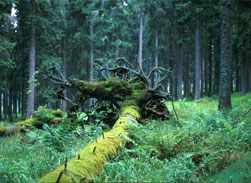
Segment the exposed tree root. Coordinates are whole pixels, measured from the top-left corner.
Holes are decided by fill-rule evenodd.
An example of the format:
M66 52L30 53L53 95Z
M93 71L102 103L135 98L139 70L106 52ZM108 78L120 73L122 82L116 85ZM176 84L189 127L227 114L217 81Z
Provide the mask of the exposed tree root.
M79 80L74 78L67 80L60 75L57 77L54 75L50 75L53 82L60 85L57 91L57 97L64 100L63 91L67 88L75 89L77 91L76 100L72 103L76 103L76 109L80 107L84 109L83 103L90 98L95 98L98 100L103 100L112 102L120 112L119 118L116 122L111 131L105 133L94 142L75 155L75 157L69 161L66 160L65 164L60 166L55 170L42 177L40 181L41 183L54 182L58 183L63 182L80 182L91 181L94 176L99 174L101 170L104 166L105 162L109 161L112 156L116 156L119 149L124 146L127 140L128 128L136 124L142 114L146 118L148 117L160 119L167 119L170 114L163 101L168 99L168 95L160 91L159 90L161 81L168 77L169 73L168 71L162 68L154 68L147 77L142 71L138 72L133 70L126 66L129 62L125 62L126 65L113 68L103 67L96 65L99 69L101 75L106 81L97 82L93 83ZM157 81L151 89L150 78L156 72L161 76L158 83ZM111 73L119 78L110 78Z

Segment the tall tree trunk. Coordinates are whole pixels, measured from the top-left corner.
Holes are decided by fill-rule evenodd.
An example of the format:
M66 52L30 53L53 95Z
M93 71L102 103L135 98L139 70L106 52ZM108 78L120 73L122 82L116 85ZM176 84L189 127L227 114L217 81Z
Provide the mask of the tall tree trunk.
M21 107L21 95L19 93L18 98L18 114L22 114Z
M212 53L212 40L213 39L209 38L209 46L208 51L209 49L208 56L208 96L210 97L212 94L212 69L213 65L212 62L213 64Z
M13 97L13 113L17 119L17 94L18 93L14 92Z
M7 85L5 86L4 97L3 106L4 120L7 120L8 116L8 89Z
M31 117L33 111L34 111L35 93L35 81L34 83L35 75L35 28L32 22L31 33L31 39L29 55L30 60L29 67L29 88L27 100L27 104L26 119Z
M220 32L221 31L219 31L217 39L216 38L215 49L214 58L215 58L214 79L214 93L218 95L219 93L219 89L220 81L219 83L220 73L221 72L220 69L221 69L220 67L220 63L221 47ZM221 30L220 25L219 23L219 30Z
M144 19L143 15L144 17L143 13L143 9L141 6L140 11L140 20L139 35L139 43L138 58L138 63L139 67L138 70L142 70L143 69L142 66L143 58L142 54L143 48L143 17Z
M179 45L179 53L177 65L177 99L181 99L183 98L182 93L182 80L183 74L182 70L183 66L182 53L182 47L183 46Z
M8 107L8 113L9 121L12 122L13 122L12 108L13 104L13 102L12 89L10 86L9 92Z
M94 49L93 34L94 34L93 29L93 23L91 20L90 25L90 38L91 36L90 45L90 71L89 69L90 77L90 81L93 82L93 78L94 62ZM89 101L89 107L92 107L93 106L95 101L94 100L92 97ZM91 118L90 119L91 121Z
M233 0L224 0L223 4L222 19L222 27L221 48L221 63L220 68L221 66L220 79L220 84L219 103L219 110L221 110L227 108L231 108L231 72L232 52L232 24L233 4Z
M236 61L235 66L236 72L235 70L236 74L236 85L235 92L240 92L241 85L240 87L241 82L240 65L241 57L241 53L239 50L236 56L236 60L235 58Z
M67 60L66 53L66 36L63 36L62 41L62 69L63 75L66 79L66 58ZM62 111L66 112L67 106L66 100L62 100ZM63 92L64 97L68 96L67 95L67 93L66 88Z
M174 96L174 76L170 77L170 93L173 98ZM169 63L170 61L170 68L173 72L174 70L174 68L172 59L170 59Z
M241 90L242 94L246 94L248 90L247 87L247 79L248 75L247 66L247 60L246 51L244 51L246 50L242 51L242 56L241 71Z
M3 120L2 115L2 91L0 89L0 121L2 121Z
M155 67L158 67L159 66L158 59L158 32L156 29L155 38ZM155 80L154 78L155 82L156 84L158 79L158 74L159 73L155 72Z
M93 79L93 74L94 60L94 50L93 35L93 26L91 21L90 26L90 38L91 36L90 45L90 80L92 83Z
M204 81L205 77L205 73L204 66L205 68L204 64L205 66L205 60L204 57L201 61L201 97L205 96L204 95L204 91L205 79Z
M26 89L25 75L23 71L23 77L25 78L22 78L21 93L21 99L22 103L21 108L21 116L24 116L26 111L26 96L25 87Z
M185 98L189 97L190 91L190 59L189 56L187 60L184 64L184 97L187 97Z
M204 81L205 95L208 95L208 60L205 55L204 66L204 73L205 71L204 76ZM210 50L207 51L210 52Z
M201 66L200 49L200 19L198 14L196 17L196 26L195 43L195 48L196 46L195 51L195 99L199 99L200 97L200 78L201 72L200 74Z
M251 91L251 59L250 61L251 54L250 50L247 50L247 59L249 59L248 63L246 64L248 64L247 69L247 75L248 73L247 78L248 87L247 90L250 91ZM249 49L251 45L250 44L250 40L249 38L249 43L248 47Z
M116 61L119 57L119 35L117 35L116 40L116 46L115 55L115 59Z

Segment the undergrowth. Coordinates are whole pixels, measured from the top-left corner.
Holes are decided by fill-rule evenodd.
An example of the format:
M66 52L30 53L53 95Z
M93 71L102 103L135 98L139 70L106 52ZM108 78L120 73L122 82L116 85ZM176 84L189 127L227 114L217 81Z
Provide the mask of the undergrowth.
M206 97L196 101L191 101L185 100L174 103L179 117L179 121L173 118L167 121L147 121L135 128L130 130L130 142L119 154L113 161L107 163L100 175L96 177L95 182L167 182L174 183L233 182L251 182L250 156L251 128L251 113L242 119L239 123L235 124L236 120L251 107L251 92L245 96L238 94L234 94L232 99L233 105L232 110L228 111L219 112L217 108L218 101L216 96L209 98ZM103 133L102 127L102 123L84 125L79 122L77 123L61 123L56 126L43 125L43 129L30 128L24 133L19 133L14 136L0 138L0 183L30 183L37 182L46 173L56 168L59 164L63 164L66 157L70 158ZM87 120L85 116L80 116L77 121ZM168 109L172 109L171 104L167 102Z
M83 126L76 124L62 123L62 124L52 127L45 124L42 129L37 129L35 128L27 130L25 134L19 132L17 135L4 138L0 138L0 183L29 183L38 182L42 175L54 169L65 161L65 157L70 158L82 149L88 144L92 142L95 138L103 133L101 126L93 125L87 125Z
M183 183L194 182L192 183L210 182L211 176L223 170L234 162L239 162L244 157L250 157L251 128L251 115L246 116L240 123L233 125L240 115L247 110L251 105L251 92L245 96L238 94L234 94L233 99L233 107L231 111L218 112L217 107L217 98L205 98L195 101L188 101L174 102L180 119L179 121L172 119L168 121L148 121L144 124L130 131L131 141L126 148L114 161L107 163L104 169L96 179L97 182L171 182ZM247 168L237 182L250 182L250 169ZM228 179L214 178L213 182L228 182ZM167 103L168 108L171 109L171 104ZM234 182L234 179L229 180ZM244 165L240 163L240 166Z

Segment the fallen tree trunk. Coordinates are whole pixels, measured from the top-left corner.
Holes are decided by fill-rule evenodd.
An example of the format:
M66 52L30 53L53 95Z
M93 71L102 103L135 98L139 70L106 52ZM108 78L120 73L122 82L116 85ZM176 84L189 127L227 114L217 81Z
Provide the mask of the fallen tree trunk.
M27 120L18 122L10 126L0 126L0 137L2 137L16 134L19 131L32 126L34 127L41 128L43 124L54 125L58 124L60 122L65 118L64 113L60 110L59 109L57 110L48 109L43 107L40 107L37 111L33 112L33 117L28 119Z
M78 92L77 96L78 107L84 104L85 101L90 98L95 98L99 100L109 100L120 107L120 114L119 118L116 122L111 131L105 133L94 142L75 155L75 157L69 161L66 160L64 165L59 166L58 168L42 177L40 181L41 183L54 182L58 183L62 182L73 182L71 183L80 182L91 181L94 176L99 174L106 161L110 161L110 157L117 155L118 148L122 148L127 140L128 130L133 124L137 124L140 118L140 113L144 111L142 114L146 115L149 111L148 118L151 113L155 113L154 116L160 116L158 117L168 116L169 113L165 105L162 101L166 99L166 95L158 91L156 86L154 90L149 88L141 75L137 75L140 76L133 80L133 83L115 78L111 78L105 81L92 83L76 79L72 79L68 81L64 79L60 80L54 77L56 81L61 83L61 87L57 91L57 96L62 99L64 99L63 92L66 87L76 89Z
M128 133L127 130L137 124L140 116L139 113L139 108L135 106L128 106L123 108L122 112L119 119L118 119L113 127L110 131L105 133L101 136L94 142L86 147L68 162L66 161L64 165L59 166L58 168L41 178L40 183L44 183L53 182L57 183L64 182L73 183L80 182L91 181L94 176L99 174L101 170L104 166L105 162L110 161L112 157L116 156L118 149L122 148L125 144L128 139L127 137Z

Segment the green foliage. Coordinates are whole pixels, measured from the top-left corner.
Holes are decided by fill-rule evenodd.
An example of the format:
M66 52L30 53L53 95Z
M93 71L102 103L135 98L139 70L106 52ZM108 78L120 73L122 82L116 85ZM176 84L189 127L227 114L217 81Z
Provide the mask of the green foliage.
M208 183L219 183L223 180L225 181L223 182L242 183L247 183L251 181L251 173L250 175L251 169L251 156L250 152L243 156L241 161L237 162L236 162L232 164L224 170L211 177L210 176L207 180Z
M199 101L193 102L176 102L175 105L180 118L180 122L174 119L167 121L148 121L143 125L130 131L131 137L131 142L115 161L107 164L105 168L97 179L97 181L120 182L196 182L202 182L206 181L208 177L220 171L232 163L240 160L250 151L251 129L250 123L251 119L250 115L241 121L236 127L232 126L233 122L251 105L251 92L246 96L234 95L233 102L233 108L229 113L219 112L217 109L217 100L209 98L204 98ZM241 180L248 179L249 169L243 170Z
M74 130L68 126L68 127L63 123L55 127L51 127L47 125L43 125L43 130L38 129L34 128L26 131L26 135L19 133L16 135L0 139L0 183L16 182L23 183L27 183L36 182L46 173L54 169L58 166L63 163L66 157L71 158L78 152L91 142L95 140L97 136L101 135L103 132L101 127L93 125L83 127L81 126L74 127Z

